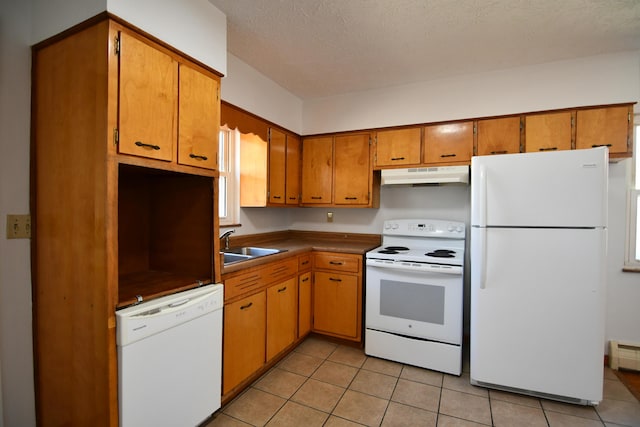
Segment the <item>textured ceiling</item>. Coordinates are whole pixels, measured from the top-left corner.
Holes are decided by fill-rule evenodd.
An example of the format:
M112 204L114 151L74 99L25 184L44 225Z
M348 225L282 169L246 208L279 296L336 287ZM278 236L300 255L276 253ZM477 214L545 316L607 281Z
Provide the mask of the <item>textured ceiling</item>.
M208 0L228 16L228 51L302 99L316 98L441 78L599 54L640 49L640 0Z

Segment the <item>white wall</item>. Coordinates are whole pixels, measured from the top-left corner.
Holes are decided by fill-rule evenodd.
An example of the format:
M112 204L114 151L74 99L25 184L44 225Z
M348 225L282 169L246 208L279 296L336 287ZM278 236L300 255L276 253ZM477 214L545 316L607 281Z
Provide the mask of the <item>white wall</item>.
M134 2L126 0L31 0L33 4L33 12L32 43L37 43L102 12L108 11L216 70L222 74L227 73L226 52L226 16L206 0L138 0Z
M35 425L31 300L30 252L30 240L6 240L6 214L29 214L30 85L31 3L22 1L4 2L0 22L0 109L0 197L0 360L2 375L2 397L4 426L27 427Z

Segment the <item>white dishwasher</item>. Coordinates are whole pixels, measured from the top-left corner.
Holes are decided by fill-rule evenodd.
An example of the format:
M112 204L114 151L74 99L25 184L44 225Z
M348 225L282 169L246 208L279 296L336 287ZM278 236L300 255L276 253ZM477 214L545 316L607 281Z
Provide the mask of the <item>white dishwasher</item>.
M195 426L201 423L220 407L221 386L222 330L223 284L213 284L163 297L116 311L117 333L119 411L120 427L156 427Z

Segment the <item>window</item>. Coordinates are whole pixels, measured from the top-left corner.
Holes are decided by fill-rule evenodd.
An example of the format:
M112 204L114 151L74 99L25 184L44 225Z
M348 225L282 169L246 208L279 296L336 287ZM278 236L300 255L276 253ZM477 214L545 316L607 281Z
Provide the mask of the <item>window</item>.
M237 131L229 130L225 125L220 129L219 140L219 149L218 153L219 157L220 172L219 185L219 218L221 226L237 224L238 220L237 169L236 151Z
M631 175L628 204L628 222L626 267L636 269L640 269L640 150L638 146L640 135L640 123L637 122L640 116L636 116L636 124L634 127L635 137L633 163L631 170Z

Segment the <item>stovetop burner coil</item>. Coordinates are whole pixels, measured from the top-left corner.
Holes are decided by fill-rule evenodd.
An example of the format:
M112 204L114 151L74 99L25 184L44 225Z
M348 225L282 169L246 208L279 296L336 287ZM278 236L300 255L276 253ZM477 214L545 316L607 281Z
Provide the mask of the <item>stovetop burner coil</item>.
M426 256L442 258L454 258L455 256L455 251L451 250L443 249L440 249L433 251L425 254Z

